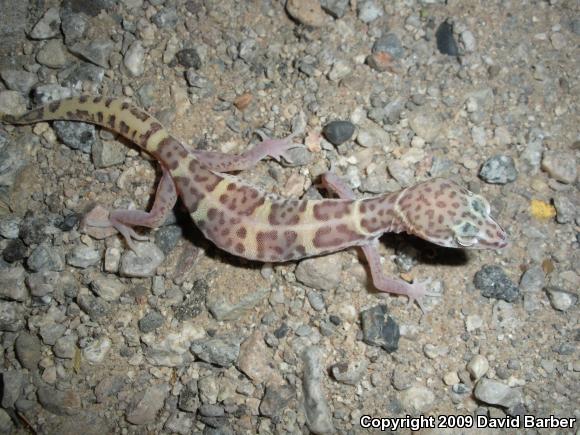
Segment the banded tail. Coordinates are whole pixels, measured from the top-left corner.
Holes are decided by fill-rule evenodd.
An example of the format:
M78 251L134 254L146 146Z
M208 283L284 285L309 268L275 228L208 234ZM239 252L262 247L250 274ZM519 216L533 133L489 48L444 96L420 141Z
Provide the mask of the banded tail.
M171 136L169 132L165 129L157 119L135 106L118 98L107 98L99 96L88 96L84 95L51 102L44 106L36 108L19 116L2 114L0 118L3 122L14 124L29 124L43 121L58 120L68 120L81 121L98 125L113 130L135 143L141 148L154 155L161 141Z

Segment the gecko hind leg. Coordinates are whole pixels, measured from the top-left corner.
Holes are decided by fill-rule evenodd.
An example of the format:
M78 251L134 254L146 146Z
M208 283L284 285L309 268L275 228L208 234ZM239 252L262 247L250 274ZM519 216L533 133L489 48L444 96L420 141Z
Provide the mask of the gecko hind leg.
M304 146L293 142L293 140L298 133L294 133L282 139L271 139L258 130L257 134L261 137L262 141L254 146L250 149L238 155L227 154L213 151L193 150L195 157L211 169L218 172L226 172L246 170L254 166L260 161L267 157L272 158L279 162L281 157L290 162L292 162L287 152L291 149Z
M150 211L118 209L107 212L103 207L97 206L86 215L83 223L90 228L88 232L94 234L104 234L111 233L113 229L119 232L123 237L131 249L135 252L135 245L133 240L148 240L148 236L143 236L136 233L133 227L138 226L150 228L157 228L164 222L176 203L177 197L177 193L175 185L168 170L162 166L162 176L157 188L153 205Z
M430 279L410 284L402 280L387 277L382 271L381 258L376 246L377 240L375 240L361 247L370 269L372 281L376 289L382 292L405 295L409 298L409 304L416 302L420 309L425 313L425 308L422 302L423 296L438 296L439 294L430 292L427 286L430 281ZM328 172L321 176L322 185L327 189L333 192L343 199L354 199L355 195L348 185L335 174Z

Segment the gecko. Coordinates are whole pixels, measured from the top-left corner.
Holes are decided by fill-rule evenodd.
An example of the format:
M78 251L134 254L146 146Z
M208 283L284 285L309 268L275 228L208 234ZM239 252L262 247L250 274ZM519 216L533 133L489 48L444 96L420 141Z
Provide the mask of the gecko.
M164 222L179 196L195 224L207 239L223 250L246 259L267 262L286 262L330 253L352 247L360 247L367 260L373 285L381 292L405 295L423 310L422 297L429 295L428 280L410 283L383 274L377 242L381 234L406 232L443 247L475 249L499 249L508 245L508 235L490 214L490 205L486 199L447 179L433 178L395 192L357 199L353 191L336 175L330 172L322 175L322 185L339 197L324 199L308 199L286 198L266 193L229 173L250 168L267 157L278 160L295 146L292 135L282 139L264 139L250 150L238 155L192 149L176 138L154 117L138 107L122 99L83 95L52 102L18 116L1 115L3 122L13 124L27 124L53 120L70 120L95 124L117 133L131 141L159 162L162 172L152 207L149 211L119 209L86 215L85 223L95 228L105 228L121 234L129 246L134 248L134 241L147 238L135 232L134 227L158 228Z

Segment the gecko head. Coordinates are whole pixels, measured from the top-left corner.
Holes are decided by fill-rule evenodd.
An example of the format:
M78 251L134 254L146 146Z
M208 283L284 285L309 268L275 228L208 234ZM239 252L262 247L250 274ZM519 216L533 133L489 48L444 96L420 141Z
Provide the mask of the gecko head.
M410 188L397 200L397 207L408 227L410 232L426 240L444 247L476 249L499 249L508 245L507 234L491 216L489 203L485 198L470 191L449 180L443 179L433 179Z

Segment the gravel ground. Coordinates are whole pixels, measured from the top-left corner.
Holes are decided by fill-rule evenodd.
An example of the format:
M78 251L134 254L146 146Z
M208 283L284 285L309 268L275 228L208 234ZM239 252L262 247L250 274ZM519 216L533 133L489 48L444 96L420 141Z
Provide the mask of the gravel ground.
M81 92L129 98L159 118L177 136L196 148L236 153L257 142L257 129L277 138L304 128L292 165L266 161L239 175L253 184L285 196L319 197L315 177L332 167L361 196L393 191L431 177L449 177L485 196L513 243L503 251L462 251L440 248L404 235L383 237L384 272L407 279L431 279L436 297L427 298L425 314L404 299L375 293L356 250L271 267L228 256L204 240L178 206L174 217L132 253L117 236L98 241L79 231L79 219L95 202L110 207L148 207L158 176L155 162L109 132L79 123L58 122L24 127L0 126L0 325L2 373L0 432L61 434L144 433L362 433L361 416L400 418L382 424L412 424L404 416L434 416L437 422L465 426L463 433L479 433L474 419L504 422L545 417L580 418L578 294L580 259L578 156L580 149L579 118L580 6L576 0L523 1L349 0L72 0L35 2L0 0L0 111L10 113ZM575 429L551 428L541 433L575 433ZM444 433L442 429L426 429L423 433ZM537 433L531 426L518 432Z

